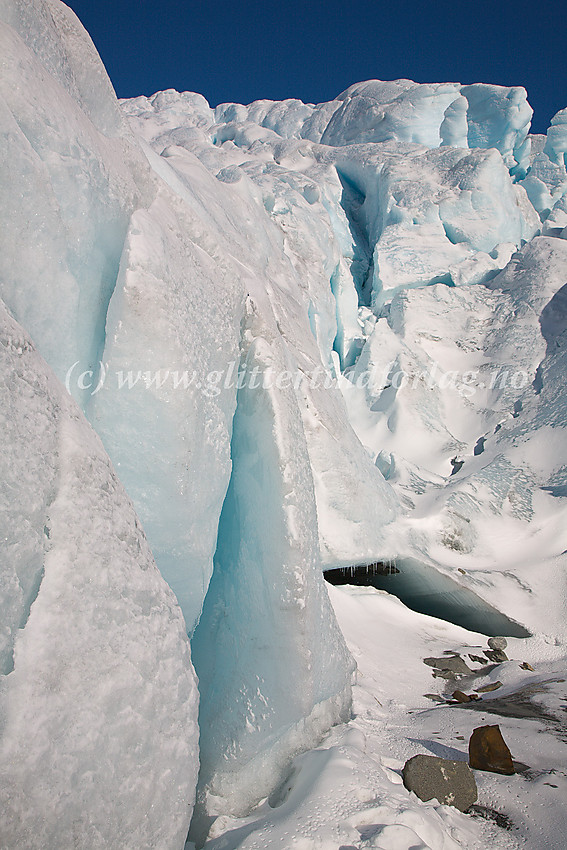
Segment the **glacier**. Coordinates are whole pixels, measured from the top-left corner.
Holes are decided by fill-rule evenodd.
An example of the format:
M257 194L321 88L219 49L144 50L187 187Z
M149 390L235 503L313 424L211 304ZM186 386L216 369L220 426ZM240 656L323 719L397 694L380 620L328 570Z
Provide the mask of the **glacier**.
M560 600L565 591L567 465L565 367L567 240L566 110L556 113L546 136L530 135L531 108L522 87L372 80L355 84L326 104L262 101L211 107L200 94L170 90L119 102L94 47L75 15L59 0L1 0L2 250L0 254L2 389L2 596L1 664L2 838L8 847L183 847L194 808L192 841L219 840L219 825L244 817L279 787L293 759L350 717L354 663L329 601L323 570L397 560L439 577L438 588L457 586L483 610L497 609L543 645L560 646L567 638Z

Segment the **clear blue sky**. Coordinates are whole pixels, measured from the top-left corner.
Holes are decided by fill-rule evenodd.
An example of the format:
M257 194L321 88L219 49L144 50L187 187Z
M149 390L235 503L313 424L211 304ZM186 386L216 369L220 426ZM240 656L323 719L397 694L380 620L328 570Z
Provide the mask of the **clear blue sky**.
M294 97L313 103L329 100L353 83L372 78L387 80L404 77L420 82L486 82L525 86L535 113L532 131L544 133L553 114L567 105L567 12L561 0L517 0L465 0L300 0L199 0L148 2L144 0L67 0L89 31L106 66L119 98L147 94L168 88L201 92L213 106L228 101L247 103L260 98L279 99Z

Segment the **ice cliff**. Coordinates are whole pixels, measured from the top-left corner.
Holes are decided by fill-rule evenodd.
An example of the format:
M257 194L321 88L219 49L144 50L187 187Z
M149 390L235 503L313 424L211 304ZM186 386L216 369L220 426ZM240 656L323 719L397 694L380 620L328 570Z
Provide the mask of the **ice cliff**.
M567 206L565 110L554 118L547 137L529 136L531 110L521 87L369 81L352 86L330 103L311 105L296 100L210 107L201 95L168 91L119 103L91 41L72 12L58 0L1 0L2 249L0 253L2 438L1 743L3 757L0 828L10 847L183 847L197 793L196 834L216 815L244 813L276 786L291 757L349 715L352 662L327 599L322 569L410 556L437 567L551 641L562 629L555 597L561 588L566 467L564 366Z

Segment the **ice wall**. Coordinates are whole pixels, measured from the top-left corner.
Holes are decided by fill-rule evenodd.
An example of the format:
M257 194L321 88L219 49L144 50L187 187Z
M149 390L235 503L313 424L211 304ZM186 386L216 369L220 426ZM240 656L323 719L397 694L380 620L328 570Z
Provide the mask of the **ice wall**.
M197 689L183 619L173 594L161 577L133 508L101 444L79 410L36 351L29 336L0 305L0 426L2 436L0 510L0 535L3 545L0 603L2 614L0 696L0 832L3 846L12 848L83 847L96 848L183 847L192 809L198 765Z
M202 615L192 642L200 684L201 769L199 794L201 814L244 814L277 782L290 758L320 736L330 725L348 717L350 709L350 675L354 666L340 633L336 630L321 573L312 470L298 402L293 386L254 388L246 386L239 390L232 439L233 473L220 520L215 566ZM280 338L262 292L248 302L243 366L276 376L289 364L290 356Z
M221 260L217 243L203 226L203 222L172 192L163 186L151 207L134 213L123 251L118 284L109 308L104 358L109 374L100 391L90 398L89 413L110 454L146 528L158 566L176 594L191 633L198 620L212 570L220 512L230 476L230 439L236 400L236 377L232 387L225 387L230 362L237 374L241 318L244 297L236 263ZM195 183L205 171L196 164Z
M322 585L317 513L332 494L333 475L350 491L360 479L369 496L376 486L389 489L353 434L336 382L320 395L319 420L303 420L312 396L298 385L296 374L332 372L337 309L328 281L341 255L334 246L329 257L324 237L314 265L310 253L317 240L304 242L300 232L288 236L267 217L269 203L252 181L228 169L216 179L197 157L172 142L190 138L212 114L197 95L184 100L196 111L192 125L179 135L174 113L158 129L173 133L166 150L153 151L124 124L97 54L71 12L60 4L37 0L32 4L5 3L3 42L10 72L4 78L2 139L6 147L6 227L3 233L3 293L10 308L57 374L53 389L63 410L65 383L97 430L133 502L129 516L137 529L135 510L147 530L149 547L140 530L129 533L113 498L117 487L98 473L97 449L82 432L55 439L47 428L37 464L47 480L72 467L55 492L58 522L79 526L77 511L90 516L74 540L61 543L69 559L54 577L55 591L35 596L41 581L40 530L31 536L30 570L21 572L21 588L12 576L6 605L16 630L32 608L25 634L31 641L33 617L55 618L53 642L61 627L60 603L81 614L82 632L71 619L71 640L53 656L51 696L35 682L32 659L10 673L11 633L6 635L5 673L30 703L25 726L9 714L11 741L24 754L25 731L44 710L48 716L40 749L28 745L20 778L5 777L18 789L34 769L40 785L68 755L68 770L53 784L55 799L62 781L70 785L85 750L107 754L108 783L92 780L94 813L85 805L87 780L61 809L61 831L79 829L97 847L118 832L120 846L178 846L190 815L196 776L194 711L196 699L187 644L179 633L183 618L165 589L171 607L159 620L132 571L152 557L175 592L190 632L198 621L224 531L218 525L233 465L238 469L240 445L232 440L243 340L244 303L251 292L261 293L259 321L270 317L270 331L295 370L281 416L292 416L304 446L309 442L327 474L316 496L311 472L298 473L295 494L309 530L289 542L293 524L287 514L261 579L281 575L271 594L272 618L265 620L260 601L231 613L243 634L256 616L268 666L288 652L290 689L299 696L290 704L282 700L280 680L272 676L261 693L276 721L248 740L240 765L257 759L264 764L263 781L234 789L248 805L277 781L286 759L348 713L351 664ZM259 423L255 462L291 464L296 451L266 419ZM220 775L227 756L221 717L203 728L202 743L211 772ZM378 501L360 545L377 549L396 505L393 496L384 509ZM258 564L248 561L243 572L231 573L232 593L242 597L258 575ZM107 659L102 633L128 662L112 668L108 682L95 665ZM244 510L239 533L268 539L264 518ZM88 555L104 564L100 590L90 575L76 586L68 578L72 563L78 577L88 573ZM81 682L92 697L94 732L77 743L74 724L87 730ZM202 668L203 679L222 676L225 660L215 651ZM249 681L257 655L235 657L235 675ZM316 197L293 194L288 216L309 210ZM127 550L125 573L111 581L106 562L122 563L115 551ZM256 492L256 501L276 504L267 489L277 480L277 470ZM32 502L38 526L52 496L49 492ZM24 817L18 790L13 798L20 811L6 814L15 830ZM152 762L145 779L131 780L131 772L146 758ZM154 690L160 688L172 711L166 721ZM143 672L128 666L137 639ZM50 819L44 835L37 826L38 841L50 841L56 823ZM290 586L297 597L292 619L285 614ZM345 503L347 527L356 525L357 509ZM8 457L25 438L7 439ZM176 97L165 94L157 102L175 108ZM37 812L44 811L50 798L41 790ZM169 616L179 643L165 633ZM146 790L154 782L160 787L150 801ZM58 675L68 664L71 684ZM172 762L171 774L162 778L163 764ZM133 756L122 756L125 745L134 746ZM324 220L317 234L333 232ZM131 743L138 727L141 743Z
M399 293L392 301L389 317L378 320L355 366L345 373L342 386L352 420L362 442L375 453L376 461L408 510L407 519L396 524L400 548L440 565L452 578L534 630L562 630L559 608L553 604L550 594L565 592L559 559L564 548L562 489L565 461L563 349L567 255L563 239L536 237L521 250L489 285L451 288L441 285Z
M485 545L486 517L509 510L522 522L529 518L531 495L543 479L510 461L504 448L489 470L490 433L499 431L508 417L518 419L524 391L544 373L538 367L544 347L537 317L545 305L528 306L490 284L504 267L512 277L519 267L516 253L541 232L557 237L564 233L565 170L559 153L560 131L550 130L549 140L527 137L531 112L522 90L482 85L419 86L408 81L355 84L335 101L315 107L296 101L220 105L212 120L203 102L186 93L137 99L123 106L155 151L167 155L167 142L175 140L178 162L184 156L179 149L195 154L217 179L255 197L264 207L257 226L280 229L287 254L309 283L310 298L326 278L335 302L336 331L329 351L333 319L320 297L309 305L308 317L322 360L339 379L350 421L367 453L393 489L375 481L382 505L391 504L393 490L410 516L437 515L429 530L418 520L384 526L384 514L371 524L387 529L378 546L370 544L369 522L360 525L352 506L362 500L371 512L377 501L332 472L338 455L330 455L318 419L329 402L307 382L303 415L317 494L321 552L325 566L371 562L372 553L408 545L407 553L443 565L452 576L461 576L449 559L483 551L493 570L496 557ZM296 319L283 327L295 350L307 350ZM471 589L489 599L497 583L484 576L473 580ZM479 476L461 492L459 482L467 479L474 463ZM538 273L542 293L549 278L545 262ZM369 464L360 456L355 462L359 478ZM333 428L336 434L340 405L334 401ZM512 590L513 605L523 606L523 595ZM561 127L560 113L551 128ZM552 542L545 549L553 557Z

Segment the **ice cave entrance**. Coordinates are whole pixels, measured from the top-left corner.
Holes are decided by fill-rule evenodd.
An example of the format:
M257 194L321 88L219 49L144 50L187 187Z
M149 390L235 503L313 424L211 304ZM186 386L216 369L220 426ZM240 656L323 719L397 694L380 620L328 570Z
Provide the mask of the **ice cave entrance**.
M394 560L367 565L325 570L324 577L330 584L337 585L371 586L396 596L408 607L415 611L454 623L469 630L489 636L507 636L521 638L529 637L530 633L523 627L483 600L476 594L435 569L412 558L402 558Z

